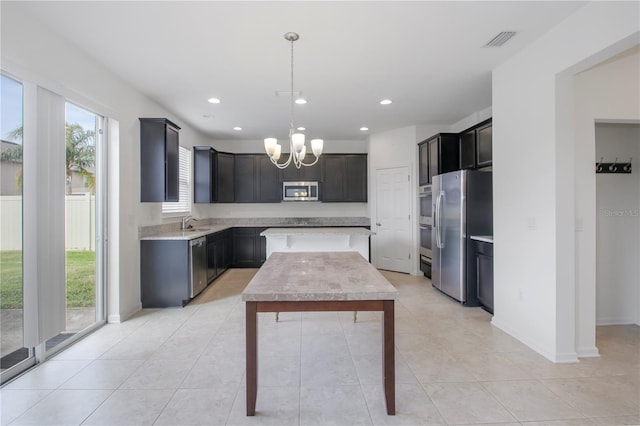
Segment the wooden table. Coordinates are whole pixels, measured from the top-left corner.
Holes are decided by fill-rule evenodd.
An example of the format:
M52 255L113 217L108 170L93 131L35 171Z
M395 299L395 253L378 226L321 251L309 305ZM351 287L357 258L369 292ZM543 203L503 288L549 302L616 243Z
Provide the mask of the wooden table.
M242 300L246 302L246 362L247 416L254 416L257 395L258 339L257 312L343 311L383 311L382 341L383 385L385 395L387 414L395 415L394 304L398 294L396 289L370 264L358 252L275 252L266 261L242 293Z

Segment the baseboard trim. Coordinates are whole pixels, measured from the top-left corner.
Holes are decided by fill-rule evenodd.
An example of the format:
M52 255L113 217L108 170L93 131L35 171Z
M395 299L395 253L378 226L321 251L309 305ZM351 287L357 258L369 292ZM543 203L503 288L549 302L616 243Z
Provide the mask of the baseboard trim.
M109 323L121 323L129 319L130 318L142 309L142 306L140 302L132 311L124 315L120 314L113 315L109 315L107 321Z
M577 349L577 353L579 358L589 358L600 357L599 351L597 347L593 346L594 347L578 348Z
M601 319L596 319L596 326L621 325L637 325L636 321L632 319L626 318L603 318Z
M524 336L505 324L498 318L494 315L490 323L518 340L530 348L551 361L555 363L575 363L579 362L577 353L573 352L558 354L548 350L532 340Z

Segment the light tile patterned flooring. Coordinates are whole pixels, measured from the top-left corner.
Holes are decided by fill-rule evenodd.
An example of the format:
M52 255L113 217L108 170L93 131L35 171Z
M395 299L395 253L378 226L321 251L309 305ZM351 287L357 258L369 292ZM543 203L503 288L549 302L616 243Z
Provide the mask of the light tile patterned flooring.
M125 323L108 325L9 384L0 391L2 424L163 425L221 424L310 425L382 424L394 425L457 424L546 425L611 425L640 423L640 328L636 326L599 327L596 336L601 358L584 359L578 364L555 365L489 324L491 316L480 308L464 308L433 289L426 278L383 272L401 293L396 306L396 358L397 416L386 416L381 383L381 334L379 313L360 313L354 325L351 313L282 313L277 324L272 314L260 314L259 337L259 385L256 417L245 417L244 305L238 296L256 270L235 269L229 271L197 300L183 309L144 310Z

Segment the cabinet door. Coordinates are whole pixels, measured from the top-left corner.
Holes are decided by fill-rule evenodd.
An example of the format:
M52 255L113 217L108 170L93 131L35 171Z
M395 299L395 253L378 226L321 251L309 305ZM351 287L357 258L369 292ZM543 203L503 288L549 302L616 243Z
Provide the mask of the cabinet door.
M210 203L215 201L214 193L212 184L214 179L213 159L214 151L211 147L197 147L193 147L193 187L194 203Z
M315 165L307 167L303 166L299 170L299 180L304 181L321 181L321 169L320 165L322 160L320 159Z
M429 157L428 144L425 142L423 142L418 145L419 159L419 186L426 185L431 183L429 173Z
M140 168L141 187L140 198L141 202L153 202L178 201L179 149L178 132L180 128L164 118L140 118L140 153L141 157Z
M255 234L257 252L256 261L259 267L266 261L266 237L259 234L268 228L255 228L256 231Z
M256 201L256 190L255 185L256 177L255 156L251 155L240 154L235 156L234 183L234 188L235 202L239 203L246 202L251 203Z
M300 175L300 169L297 169L294 165L290 164L287 168L281 170L281 177L282 181L299 181L301 180Z
M255 232L255 228L251 227L252 228L234 228L234 267L254 267L256 262L257 254Z
M178 131L169 125L166 125L166 182L165 186L166 190L165 197L165 201L179 201L179 146Z
M210 282L214 280L216 276L216 271L217 247L214 234L207 236L207 281Z
M460 169L471 169L475 168L475 150L476 140L475 129L463 133L460 137Z
M492 122L480 127L476 131L476 138L477 136L476 145L476 159L477 167L481 167L488 166L492 164Z
M345 194L344 201L351 202L367 202L367 159L366 155L350 155L345 156L346 182Z
M486 309L493 313L493 301L494 297L493 292L493 258L482 253L478 253L476 257L476 268L478 285L477 289L478 293L478 299Z
M439 138L433 138L427 142L428 146L428 182L430 185L433 181L433 176L440 174L439 167Z
M280 202L282 199L282 190L280 178L280 169L271 163L270 159L265 155L255 155L255 161L258 169L256 182L257 202L266 203Z
M216 168L217 180L216 184L217 194L216 202L220 203L230 203L234 202L234 172L235 168L234 155L227 153L217 153L217 166Z
M343 201L344 197L345 171L346 164L345 157L341 155L326 155L322 157L322 177L323 177L320 197L322 201L329 202Z

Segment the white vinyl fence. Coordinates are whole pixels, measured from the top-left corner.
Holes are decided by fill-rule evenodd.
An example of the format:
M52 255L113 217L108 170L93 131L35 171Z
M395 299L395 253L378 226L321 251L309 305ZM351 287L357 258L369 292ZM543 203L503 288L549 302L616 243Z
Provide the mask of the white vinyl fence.
M85 250L95 251L95 196L91 194L66 195L66 250ZM22 250L22 196L0 196L0 251Z

